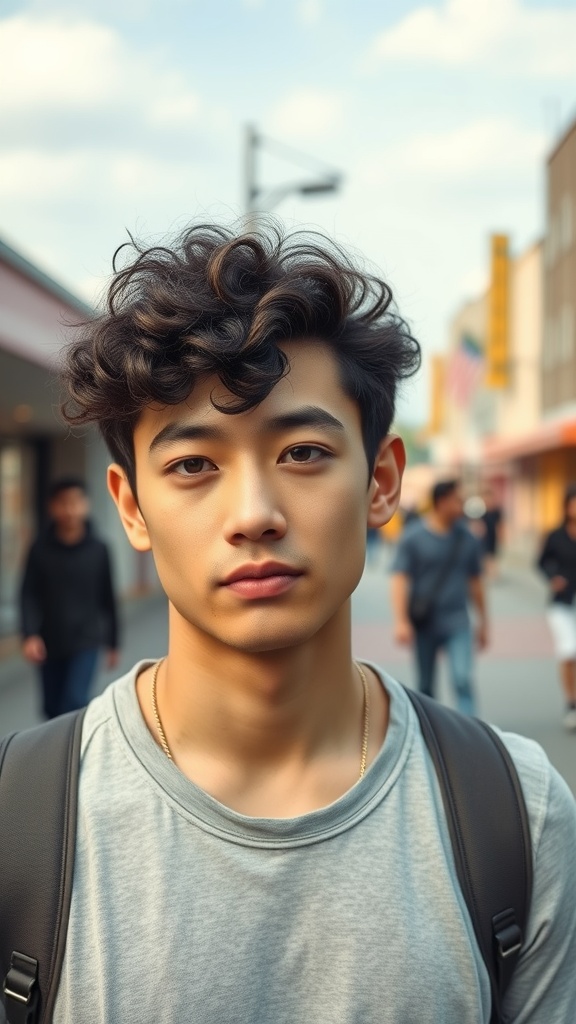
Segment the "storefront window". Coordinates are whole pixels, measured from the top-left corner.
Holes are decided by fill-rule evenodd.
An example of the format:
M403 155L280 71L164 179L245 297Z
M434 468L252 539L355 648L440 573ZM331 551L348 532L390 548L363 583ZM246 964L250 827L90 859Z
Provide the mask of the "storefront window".
M34 525L33 520L31 494L32 464L32 451L23 443L0 442L0 636L17 631L18 625L18 593L23 562L30 544Z

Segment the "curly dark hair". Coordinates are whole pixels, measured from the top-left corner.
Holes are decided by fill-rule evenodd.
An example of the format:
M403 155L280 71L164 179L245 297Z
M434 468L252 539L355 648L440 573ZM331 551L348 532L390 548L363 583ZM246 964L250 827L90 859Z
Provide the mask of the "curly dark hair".
M62 408L65 419L73 426L96 421L115 460L122 465L136 494L133 432L141 411L153 402L168 406L184 401L198 380L216 374L233 397L222 406L213 398L214 406L228 415L245 411L261 403L290 368L280 344L290 339L317 339L329 344L337 360L343 389L360 407L364 445L370 469L373 465L379 443L391 427L399 382L415 373L420 364L420 347L405 323L391 308L392 293L385 281L360 271L343 251L320 235L284 234L276 224L268 224L254 232L238 234L217 225L191 226L171 245L146 248L132 240L116 252L105 312L82 325L80 333L65 354L63 375L67 396ZM136 255L120 269L117 257L128 249Z

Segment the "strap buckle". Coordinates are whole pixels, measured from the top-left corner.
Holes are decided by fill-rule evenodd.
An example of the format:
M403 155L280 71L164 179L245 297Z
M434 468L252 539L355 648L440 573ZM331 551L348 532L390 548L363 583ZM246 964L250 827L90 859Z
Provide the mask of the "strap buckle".
M494 938L496 943L497 953L500 958L504 960L519 952L523 943L523 935L521 929L516 920L515 911L511 908L494 916L492 921Z
M6 997L15 1000L21 1010L26 1013L26 1020L36 1006L38 995L37 981L38 973L38 961L14 950L11 956L10 968L3 982L3 991ZM8 1017L12 1020L12 1015L8 1011Z

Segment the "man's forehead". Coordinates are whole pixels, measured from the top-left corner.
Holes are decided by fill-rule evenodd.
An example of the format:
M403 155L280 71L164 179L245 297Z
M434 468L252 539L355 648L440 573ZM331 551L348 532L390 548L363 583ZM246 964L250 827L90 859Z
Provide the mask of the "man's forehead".
M85 491L80 486L71 486L58 489L50 498L51 501L56 501L66 499L79 499L77 498L85 499L87 496Z
M329 426L330 416L342 428L346 420L358 421L356 405L342 390L336 362L327 346L320 343L297 342L283 346L289 359L289 369L259 404L243 412L237 413L222 412L229 405L238 404L238 397L229 392L217 375L205 378L197 383L185 401L173 406L152 405L143 410L135 432L153 435L170 423L189 422L208 427L213 426L227 432L252 426L262 429L263 425L274 426L274 420L288 419L292 416L303 419L305 409L310 411L309 421L322 425L319 411L325 412L324 425Z

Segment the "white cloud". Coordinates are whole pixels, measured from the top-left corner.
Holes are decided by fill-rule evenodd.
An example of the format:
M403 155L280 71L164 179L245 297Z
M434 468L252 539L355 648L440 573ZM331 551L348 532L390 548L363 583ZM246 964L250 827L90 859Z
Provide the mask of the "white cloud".
M408 176L417 179L423 187L429 178L446 183L486 180L493 176L511 178L537 162L544 155L546 140L543 134L528 130L505 118L484 118L450 131L417 135L384 150L379 154L363 162L357 171L368 184L382 184L391 176L395 180L405 180Z
M221 163L215 156L230 140L229 111L213 102L204 102L191 87L187 66L168 66L157 53L144 50L130 39L95 21L29 16L0 19L0 205L4 211L3 228L29 245L36 257L51 253L46 266L73 281L82 279L82 290L85 295L90 250L100 245L108 258L95 269L97 279L117 243L119 224L147 234L150 226L161 233L180 221L204 212L205 197L222 194Z
M504 74L511 73L556 77L574 76L575 67L576 11L563 8L529 9L517 0L446 0L441 7L423 6L413 11L391 28L381 33L374 42L370 52L373 58L391 60L416 60L457 67L489 64L492 69L500 69Z
M0 195L7 200L22 199L32 195L35 201L40 201L45 197L66 196L90 170L90 160L87 154L79 153L47 153L34 149L22 150L13 149L5 153L0 153Z
M106 27L92 23L69 25L56 21L38 20L25 16L19 16L0 21L0 105L12 109L59 107L86 107L111 102L118 87L122 64L121 43L113 31Z
M127 153L125 154L115 154L104 166L108 186L114 194L120 193L138 200L148 200L163 191L174 194L185 195L190 186L191 172L190 162L158 158L153 160L148 154Z
M21 115L27 112L54 111L90 111L112 108L120 104L139 108L153 123L170 124L188 122L198 111L199 101L182 77L155 65L153 61L132 52L113 29L93 21L76 21L22 15L0 20L0 112Z
M185 194L190 185L191 170L189 161L164 158L154 158L145 153L133 152L99 153L89 150L55 153L29 149L0 153L0 196L5 200L23 200L32 196L34 202L65 200L72 197L111 195L116 203L124 198L132 200L147 199L167 192Z
M173 88L167 89L165 94L153 98L148 108L148 118L151 124L169 126L187 125L196 119L201 107L198 95L188 90L184 85L174 80Z
M312 90L298 90L284 98L270 113L268 121L273 132L280 135L299 138L312 138L322 135L330 134L340 123L342 112L342 104L338 95Z
M307 25L313 25L320 22L324 13L324 5L323 0L299 0L297 8L297 15L300 22Z

